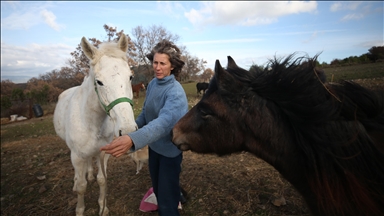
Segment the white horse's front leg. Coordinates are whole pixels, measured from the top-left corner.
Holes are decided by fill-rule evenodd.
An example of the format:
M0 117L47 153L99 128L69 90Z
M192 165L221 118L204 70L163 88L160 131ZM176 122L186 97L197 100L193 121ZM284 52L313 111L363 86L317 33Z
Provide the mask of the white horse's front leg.
M87 165L87 178L89 182L91 182L95 179L93 173L93 163L92 163L93 161L91 156L88 160Z
M71 153L71 160L75 171L74 184L73 190L77 192L78 197L77 200L76 212L76 216L83 216L85 208L84 197L84 195L86 190L87 184L86 178L85 178L87 166L87 160L81 158L76 155L76 153L72 152Z
M108 154L104 154L106 153L101 151L100 156L97 160L98 168L97 181L99 185L100 189L100 194L98 202L100 207L99 215L103 216L108 215L109 211L107 207L106 195L107 191L107 163L110 155ZM104 171L103 173L103 169L104 167Z

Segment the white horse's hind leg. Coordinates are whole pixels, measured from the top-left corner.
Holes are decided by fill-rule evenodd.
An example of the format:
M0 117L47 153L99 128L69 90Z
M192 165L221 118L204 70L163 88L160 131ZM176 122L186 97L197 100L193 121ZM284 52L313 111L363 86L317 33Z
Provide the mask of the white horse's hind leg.
M139 160L137 164L137 170L136 174L138 174L142 168L143 166L143 162Z
M91 182L95 179L93 173L93 162L92 157L88 159L87 166L87 178L89 182Z
M97 160L98 169L97 180L98 183L100 188L100 194L98 202L100 207L99 215L105 216L103 215L108 215L109 211L109 210L107 207L106 195L107 189L107 180L106 182L107 174L107 163L110 155L103 152L102 153L101 151L100 156ZM102 171L102 163L101 165L102 162L104 166L105 176L104 175ZM101 161L100 158L103 157L104 161ZM103 155L104 153L104 157Z
M77 192L78 197L77 200L76 212L76 216L83 216L84 210L85 210L84 195L86 190L87 184L86 178L85 177L87 165L87 160L81 158L76 155L76 153L72 152L71 153L71 159L74 169L75 173L73 190Z

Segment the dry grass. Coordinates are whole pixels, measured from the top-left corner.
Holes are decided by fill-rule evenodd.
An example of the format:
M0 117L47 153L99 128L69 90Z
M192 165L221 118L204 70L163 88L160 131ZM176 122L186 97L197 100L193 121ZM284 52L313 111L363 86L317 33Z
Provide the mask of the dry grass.
M188 193L188 202L183 206L182 215L308 215L308 211L299 195L285 179L270 165L248 153L243 153L222 157L211 155L202 155L185 151L181 179L182 186ZM31 215L74 215L77 195L72 191L74 171L70 161L70 153L65 143L58 136L50 134L43 134L30 136L24 131L31 127L38 127L37 123L52 125L52 115L41 118L7 124L1 126L1 215L8 216ZM137 176L136 167L132 160L127 155L118 159L110 157L108 168L108 194L107 198L110 215L128 215L132 216L149 215L157 215L157 213L144 213L139 211L139 204L144 194L152 186L146 165ZM99 193L97 182L92 182L88 184L85 198L86 206L85 215L98 215L98 206L97 201ZM286 200L286 205L276 206L282 203L275 199L282 197ZM17 130L24 130L23 135L17 135Z

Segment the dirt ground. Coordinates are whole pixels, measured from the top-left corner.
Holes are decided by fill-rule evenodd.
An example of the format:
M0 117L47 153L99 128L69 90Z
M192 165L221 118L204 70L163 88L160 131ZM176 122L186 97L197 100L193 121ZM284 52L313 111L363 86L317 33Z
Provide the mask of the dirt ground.
M201 216L212 215L310 215L301 197L289 183L272 167L263 161L246 152L220 157L213 155L202 155L190 152L184 152L184 157L181 178L181 184L188 194L188 202L182 206L181 215ZM1 143L1 215L6 216L37 215L75 215L77 196L72 190L73 184L74 171L70 161L70 151L64 142L55 134L27 136ZM136 175L136 166L127 154L119 159L111 157L108 164L108 193L107 200L111 215L125 215L130 216L157 215L157 213L144 213L139 210L139 204L145 193L151 186L148 170L146 166ZM85 199L86 208L85 215L98 215L98 201L99 189L96 181L88 183ZM21 125L33 125L35 121L53 121L51 117L37 118L20 122L4 124L1 127L1 136L6 137L9 132Z

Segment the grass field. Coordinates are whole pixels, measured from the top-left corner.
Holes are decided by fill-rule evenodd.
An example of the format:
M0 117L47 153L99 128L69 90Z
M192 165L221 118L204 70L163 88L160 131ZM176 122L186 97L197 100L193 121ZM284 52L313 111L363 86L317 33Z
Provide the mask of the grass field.
M356 65L344 66L328 68L324 68L324 70L327 76L327 81L338 81L342 79L346 80L365 79L384 78L384 62L377 62L379 63L362 64Z

